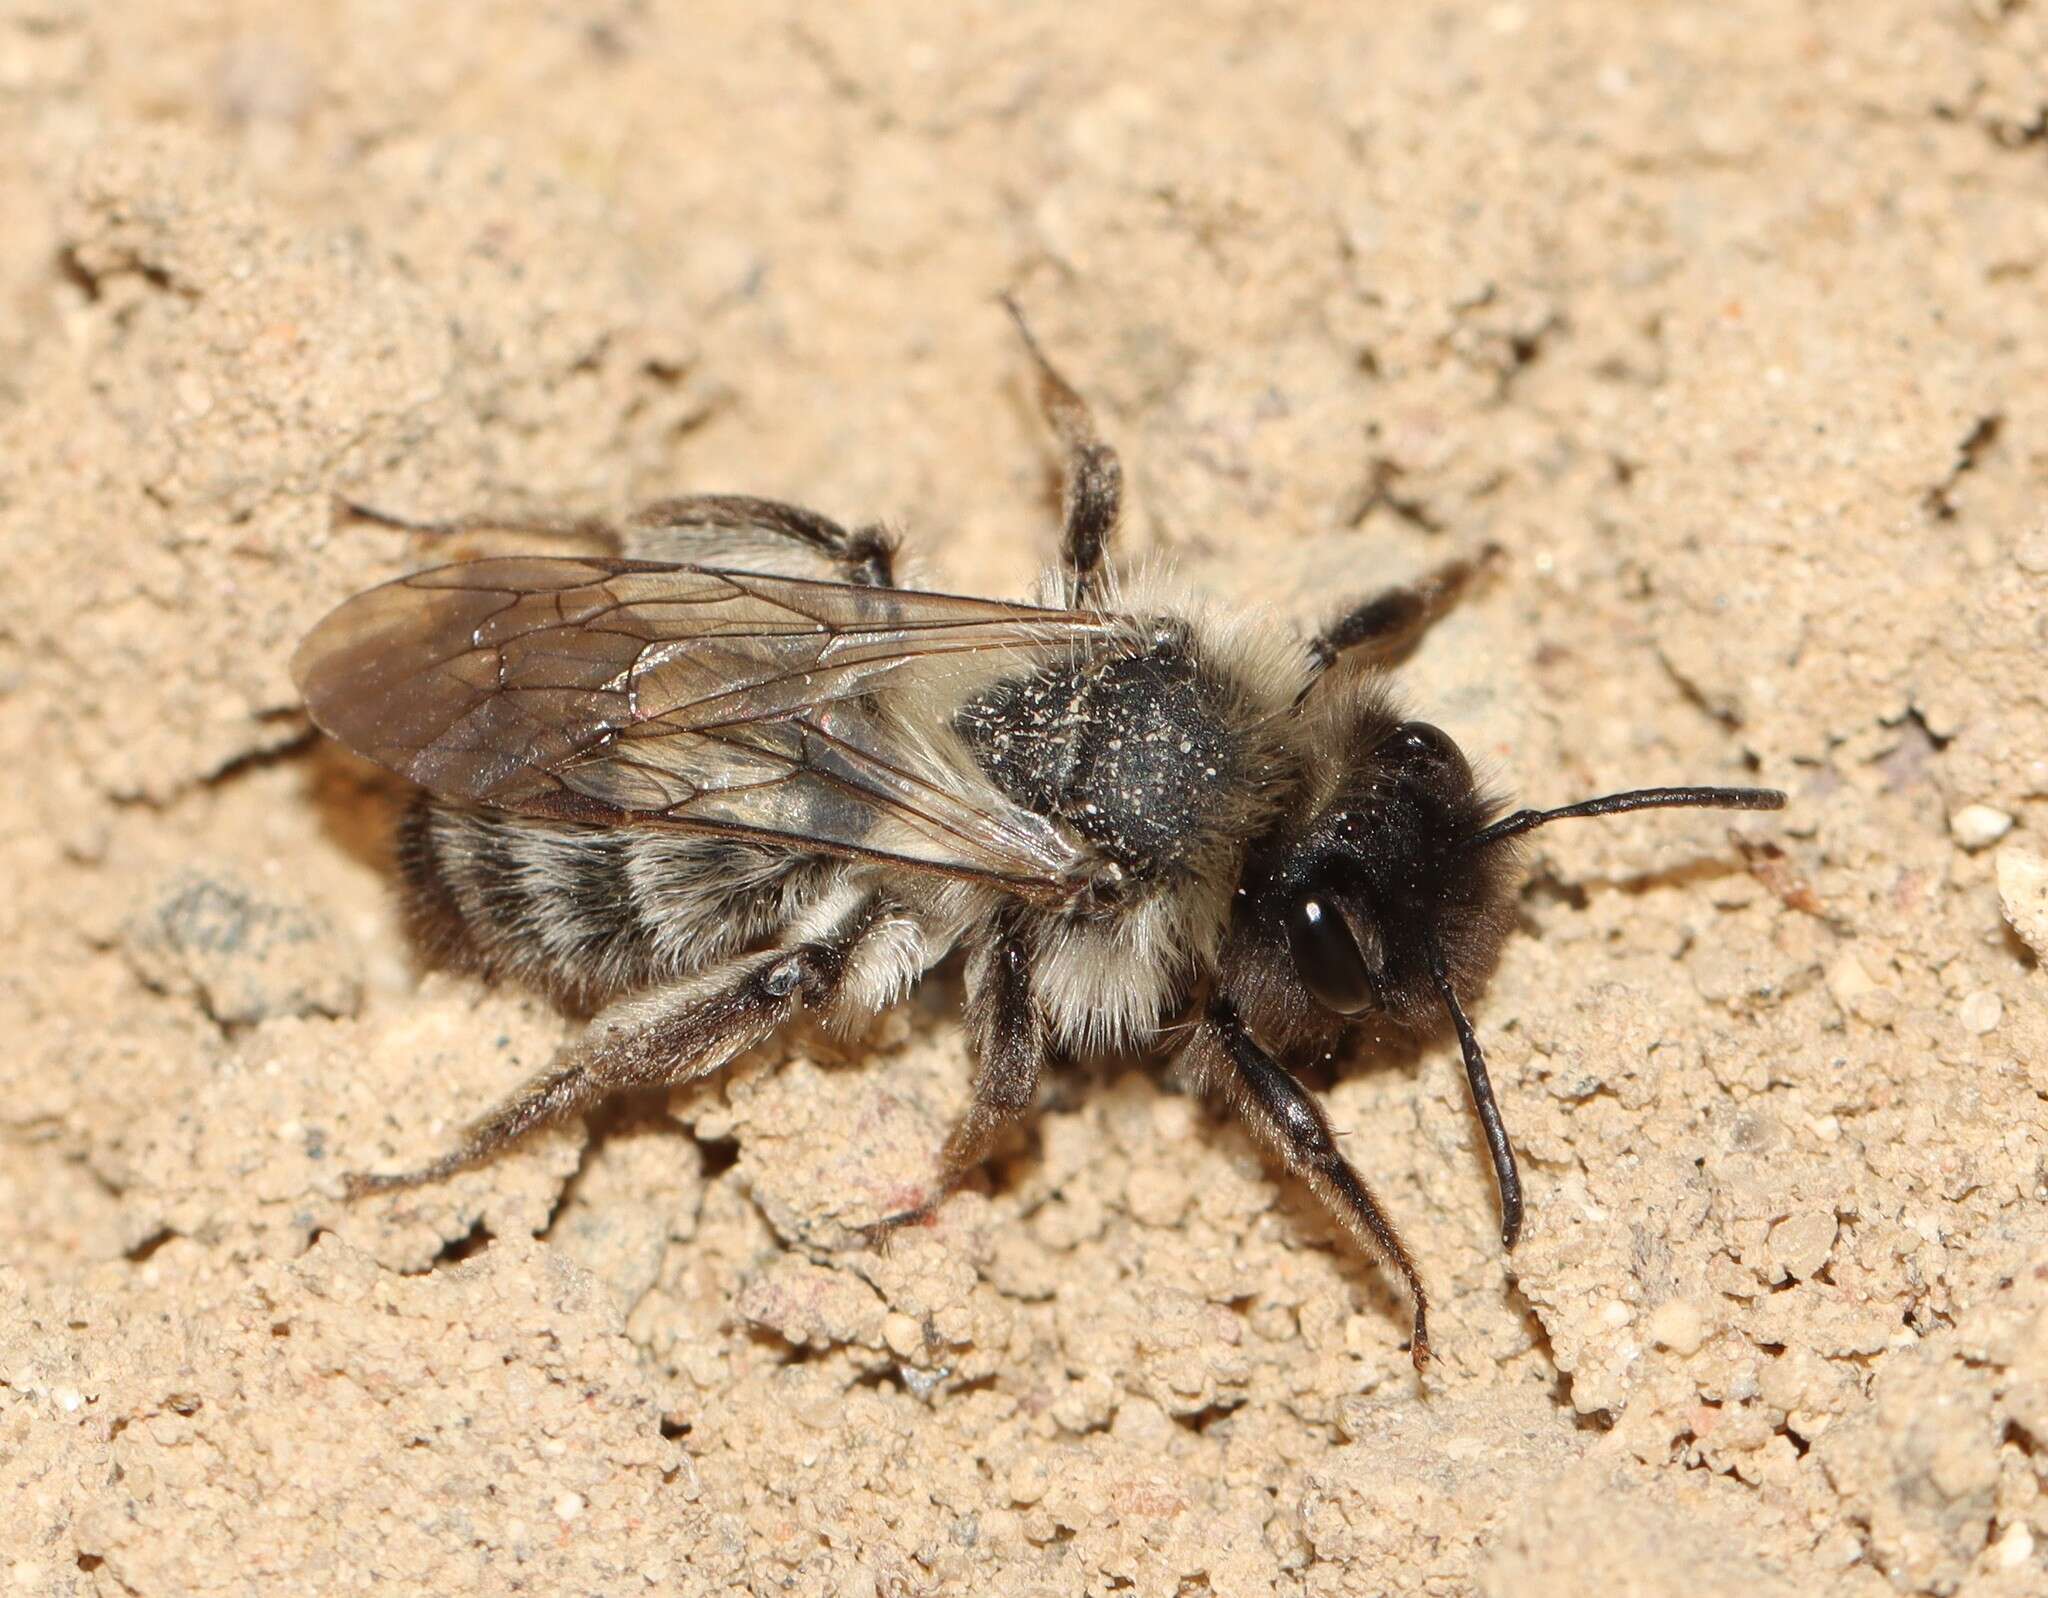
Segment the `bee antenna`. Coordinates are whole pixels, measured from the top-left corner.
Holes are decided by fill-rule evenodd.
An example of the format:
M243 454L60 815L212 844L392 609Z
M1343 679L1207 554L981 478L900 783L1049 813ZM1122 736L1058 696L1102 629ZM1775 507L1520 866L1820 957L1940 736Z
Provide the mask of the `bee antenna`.
M1474 1107L1479 1117L1494 1168L1501 1204L1501 1235L1504 1248L1512 1250L1518 1238L1523 1212L1523 1197L1515 1156L1501 1117L1481 1046L1452 986L1440 945L1431 937L1424 942L1431 976L1458 1035Z
M1783 792L1766 788L1676 787L1636 790L1599 797L1550 810L1523 809L1506 816L1464 839L1464 850L1482 848L1560 819L1610 815L1643 809L1684 807L1747 810L1779 810L1788 802Z

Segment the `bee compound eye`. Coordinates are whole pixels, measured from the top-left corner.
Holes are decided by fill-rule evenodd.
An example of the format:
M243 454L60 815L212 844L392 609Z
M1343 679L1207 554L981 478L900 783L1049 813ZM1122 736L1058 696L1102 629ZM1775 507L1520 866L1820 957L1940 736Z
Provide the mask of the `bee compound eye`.
M1464 757L1452 739L1434 724L1418 721L1399 723L1380 745L1379 752L1382 756L1404 764L1427 762L1463 766Z
M1299 978L1321 1005L1338 1014L1353 1016L1377 1005L1378 985L1353 929L1326 894L1311 892L1297 899L1289 910L1287 925L1290 948Z

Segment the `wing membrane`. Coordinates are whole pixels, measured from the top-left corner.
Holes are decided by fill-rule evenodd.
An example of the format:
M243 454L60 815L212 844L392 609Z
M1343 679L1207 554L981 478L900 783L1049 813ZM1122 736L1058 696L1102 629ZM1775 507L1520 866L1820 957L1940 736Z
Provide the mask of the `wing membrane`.
M1012 661L1028 664L1113 631L1105 617L1002 602L653 562L516 556L435 568L353 597L320 623L297 652L293 669L316 723L346 745L445 798L553 819L664 824L747 835L999 881L1023 893L1063 893L1088 859L1081 845L998 792L948 740L943 715L909 727L897 708L917 694L958 694Z

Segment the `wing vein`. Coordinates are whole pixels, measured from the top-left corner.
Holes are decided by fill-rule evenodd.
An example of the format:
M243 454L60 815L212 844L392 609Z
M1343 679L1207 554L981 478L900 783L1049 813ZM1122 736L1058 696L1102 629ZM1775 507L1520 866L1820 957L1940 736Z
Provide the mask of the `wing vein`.
M1004 671L1116 645L1116 619L989 600L683 565L557 557L502 557L420 572L348 600L311 632L293 665L315 721L342 741L448 799L545 819L670 826L755 838L796 850L883 860L1053 900L1074 891L1096 861L1090 846L1004 795L964 753L948 758L950 718L970 691Z

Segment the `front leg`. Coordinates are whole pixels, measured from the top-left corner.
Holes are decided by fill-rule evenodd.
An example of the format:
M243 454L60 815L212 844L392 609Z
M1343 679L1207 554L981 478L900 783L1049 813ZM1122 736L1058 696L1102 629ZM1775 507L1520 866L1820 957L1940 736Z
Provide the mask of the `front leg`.
M1376 666L1392 666L1406 657L1420 642L1431 626L1453 609L1475 579L1499 556L1498 546L1488 545L1475 557L1448 560L1409 584L1388 588L1350 606L1323 629L1309 645L1314 672L1319 675L1344 654L1355 651Z
M1281 1159L1291 1173L1302 1179L1353 1237L1395 1271L1408 1289L1413 1305L1411 1357L1417 1371L1425 1369L1431 1355L1427 1331L1427 1295L1411 1257L1368 1186L1338 1150L1325 1113L1313 1096L1250 1036L1232 1004L1220 998L1212 1000L1187 1054L1201 1088L1217 1091L1266 1148Z
M1003 302L1014 321L1038 370L1041 408L1051 430L1066 450L1061 557L1069 605L1081 608L1097 601L1105 552L1120 515L1122 476L1118 453L1098 436L1088 405L1043 353L1016 303L1006 296Z

